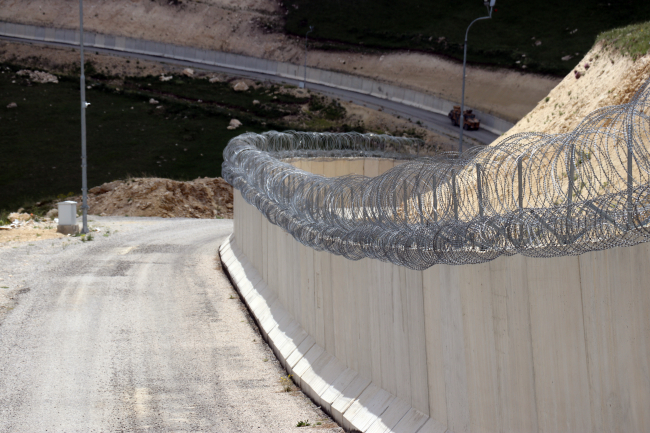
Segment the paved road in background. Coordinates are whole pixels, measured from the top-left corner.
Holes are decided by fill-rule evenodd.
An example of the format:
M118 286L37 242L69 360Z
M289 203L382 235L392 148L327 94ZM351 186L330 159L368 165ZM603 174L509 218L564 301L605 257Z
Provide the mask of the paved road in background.
M216 260L218 245L232 232L232 220L94 217L96 224L119 232L84 243L73 237L13 245L0 244L0 290L13 293L16 304L0 315L0 432L187 432L271 432L302 431L294 426L300 420L322 421L331 427L324 432L343 432L302 394L283 392L279 379L285 373L251 324L240 301Z
M308 83L307 88L332 96L374 109L382 108L384 112L400 116L415 122L420 121L425 128L439 133L458 138L459 132L458 128L453 127L447 116L396 102L356 92L319 84ZM264 81L281 82L294 85L298 85L301 81L274 75L187 61L110 49L92 47L87 50L105 54L184 66L234 75ZM484 129L476 131L464 131L464 137L468 139L468 144L490 144L499 136ZM15 42L71 48L79 48L75 45L54 42L37 42L32 40L12 37L0 36L0 39Z

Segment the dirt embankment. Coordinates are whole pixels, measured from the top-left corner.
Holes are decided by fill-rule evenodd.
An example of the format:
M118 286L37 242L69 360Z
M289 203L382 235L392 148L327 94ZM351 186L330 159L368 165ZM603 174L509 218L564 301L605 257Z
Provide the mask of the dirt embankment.
M85 26L87 30L237 53L281 61L302 63L304 54L304 39L283 35L283 11L278 2L271 0L204 0L200 1L134 0L84 0ZM437 56L419 53L401 52L382 54L365 54L311 50L307 60L310 66L363 76L426 92L453 101L460 100L462 65ZM560 80L556 78L505 70L493 70L469 66L467 73L466 104L512 121L518 120L531 110ZM66 28L78 28L78 14L76 6L65 0L0 0L0 20Z
M627 103L650 76L650 55L643 56L635 60L601 44L596 44L585 56L578 66L561 81L546 97L541 99L535 108L513 127L503 138L522 132L532 131L553 134L570 132L591 112L602 107Z
M207 178L207 177L185 182L159 178L135 178L107 183L90 189L88 193L89 214L105 216L132 216L178 218L233 218L233 188L221 178ZM81 196L71 199L81 204Z

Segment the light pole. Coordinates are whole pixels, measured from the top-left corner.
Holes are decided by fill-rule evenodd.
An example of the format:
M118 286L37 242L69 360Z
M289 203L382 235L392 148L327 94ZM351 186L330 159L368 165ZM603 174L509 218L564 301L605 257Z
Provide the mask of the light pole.
M80 26L80 46L81 68L80 84L81 96L81 118L82 158L82 208L83 222L82 233L86 234L89 233L88 227L87 214L88 209L87 200L87 165L86 142L86 109L89 104L86 102L85 93L84 57L84 41L83 18L83 0L79 0Z
M488 19L492 19L492 13L496 0L485 0L484 4L488 10L488 16L481 17L476 19L471 22L466 31L464 45L463 75L462 82L461 113L460 111L459 122L460 135L459 142L459 156L462 152L463 137L464 117L464 108L465 86L466 65L467 45L468 33L471 26L476 22L480 20Z
M313 26L310 26L309 29L306 34L305 46L304 63L304 79L302 83L301 82L299 88L305 88L306 86L306 73L307 61L306 63L307 57L307 52L308 34L313 31Z

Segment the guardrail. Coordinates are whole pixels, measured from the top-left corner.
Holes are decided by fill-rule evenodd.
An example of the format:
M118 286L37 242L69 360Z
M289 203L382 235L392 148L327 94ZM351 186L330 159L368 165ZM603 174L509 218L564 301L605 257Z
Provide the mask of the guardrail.
M120 36L107 35L90 32L85 32L84 37L85 46L187 61L243 70L302 81L304 76L304 66L236 54L195 48ZM307 67L307 81L313 83L369 95L440 114L445 115L453 108L454 103L429 94L361 77L338 72ZM38 41L53 42L79 46L79 30L53 28L5 22L0 22L0 35ZM497 135L503 134L514 125L510 122L479 110L473 110L481 120L481 127Z

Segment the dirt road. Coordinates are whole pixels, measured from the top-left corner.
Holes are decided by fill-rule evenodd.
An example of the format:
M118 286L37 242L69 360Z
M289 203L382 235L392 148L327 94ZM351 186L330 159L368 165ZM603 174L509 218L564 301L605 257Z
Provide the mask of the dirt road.
M254 327L216 260L217 247L232 230L232 220L93 217L93 225L103 227L92 242L81 242L78 237L0 246L0 290L8 301L1 305L0 326L0 432L184 431L273 432L300 430L294 426L299 420L320 421L322 431L341 431L300 392L283 392L279 379L284 373Z

